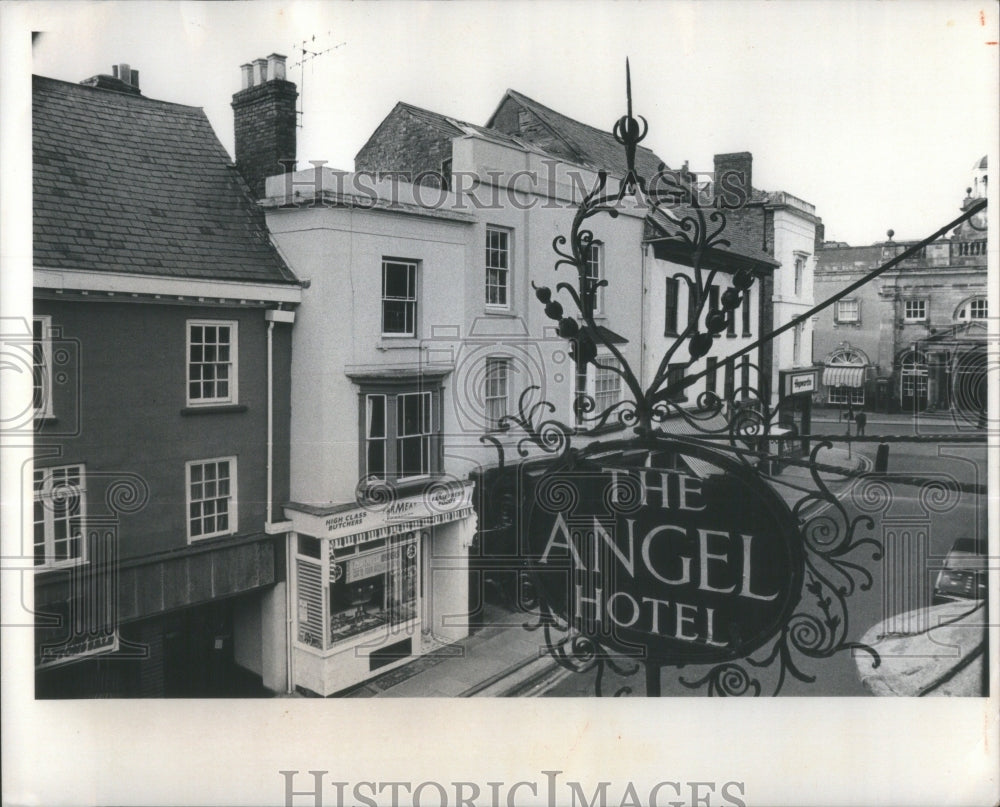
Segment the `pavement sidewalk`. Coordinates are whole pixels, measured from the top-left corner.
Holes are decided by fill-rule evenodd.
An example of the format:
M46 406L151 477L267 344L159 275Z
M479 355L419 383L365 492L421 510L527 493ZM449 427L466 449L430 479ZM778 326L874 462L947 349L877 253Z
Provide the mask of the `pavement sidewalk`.
M918 429L922 426L927 428L941 424L954 424L967 429L977 420L969 412L955 411L921 412L916 414L900 413L891 414L887 413L872 412L866 411L867 424L898 425ZM814 409L811 416L812 423L840 423L842 428L846 428L847 420L843 417L843 412L833 409ZM855 426L852 418L852 433L855 433Z
M523 625L534 622L532 615L512 612L490 605L485 608L484 623L467 638L442 647L345 693L345 697L476 697L501 696L512 688L549 671L556 663L545 653L543 632L527 630Z

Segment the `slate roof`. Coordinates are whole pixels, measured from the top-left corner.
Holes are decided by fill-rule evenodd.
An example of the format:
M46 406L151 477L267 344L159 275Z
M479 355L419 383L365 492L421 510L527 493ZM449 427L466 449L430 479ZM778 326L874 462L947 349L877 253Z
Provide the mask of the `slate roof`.
M145 97L35 76L33 82L34 260L38 268L134 273L144 275L288 284L298 282L269 242L264 218L200 108L159 101Z
M405 102L398 102L396 107L405 111L415 118L421 120L451 136L460 136L473 132L497 140L515 145L521 148L530 147L529 143L495 129L490 129L453 118L445 115L421 108Z
M763 249L760 238L759 230L755 232L753 227L739 227L737 220L730 220L720 238L730 241L730 246L716 248L711 251L720 255L733 255L773 267L780 266L780 262ZM663 240L678 231L678 227L672 224L665 214L659 210L653 210L646 220L647 224L645 238L649 241ZM678 216L692 215L690 210L680 207L671 211Z
M512 89L508 89L504 95L532 112L549 128L552 133L578 155L579 162L597 169L602 169L622 177L626 171L624 147L617 141L611 131L612 123L604 130L583 123L559 113ZM648 180L658 172L660 163L665 163L650 149L639 145L636 154L636 170ZM490 129L500 106L486 124Z
M452 138L471 134L475 134L522 149L526 149L547 154L541 147L496 129L476 125L404 102L400 100L376 129L359 151L359 155L363 152L368 143L377 138L380 130L393 116L401 112L439 131L444 135Z

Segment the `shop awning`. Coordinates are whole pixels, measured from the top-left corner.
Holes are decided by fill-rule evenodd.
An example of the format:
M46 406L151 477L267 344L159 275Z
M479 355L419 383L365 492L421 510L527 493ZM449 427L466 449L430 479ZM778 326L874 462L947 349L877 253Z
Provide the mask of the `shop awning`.
M866 368L864 365L825 365L822 380L823 385L829 387L846 387L859 388L863 386L864 376Z

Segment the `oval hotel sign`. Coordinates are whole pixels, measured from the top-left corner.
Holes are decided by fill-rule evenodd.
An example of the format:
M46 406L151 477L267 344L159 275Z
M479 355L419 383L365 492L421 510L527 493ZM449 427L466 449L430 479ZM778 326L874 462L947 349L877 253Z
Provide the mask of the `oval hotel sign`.
M801 594L804 560L798 523L782 499L751 468L714 449L676 440L660 439L650 443L616 444L616 449L548 468L531 486L525 548L539 588L550 608L591 639L630 652L645 646L648 659L667 664L709 663L746 656L780 631L788 621Z

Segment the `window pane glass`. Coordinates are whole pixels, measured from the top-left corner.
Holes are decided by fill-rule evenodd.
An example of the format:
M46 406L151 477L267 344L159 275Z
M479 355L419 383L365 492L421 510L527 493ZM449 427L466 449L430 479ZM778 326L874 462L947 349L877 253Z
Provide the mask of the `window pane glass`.
M407 333L406 302L386 300L383 304L383 332L388 333Z
M189 325L188 378L189 382L188 393L190 401L230 401L232 369L234 327L227 325L210 326L205 325Z
M401 264L385 263L383 292L385 297L390 298L392 297L406 299L410 296L409 292L408 273L406 265Z
M366 417L368 437L380 438L385 436L385 396L381 395L367 395L367 413Z
M401 477L420 475L424 472L423 468L421 447L422 437L408 437L397 440L397 471Z
M367 464L366 468L369 475L374 475L379 477L383 477L385 473L385 460L384 456L385 440L373 440L368 442L367 457Z

